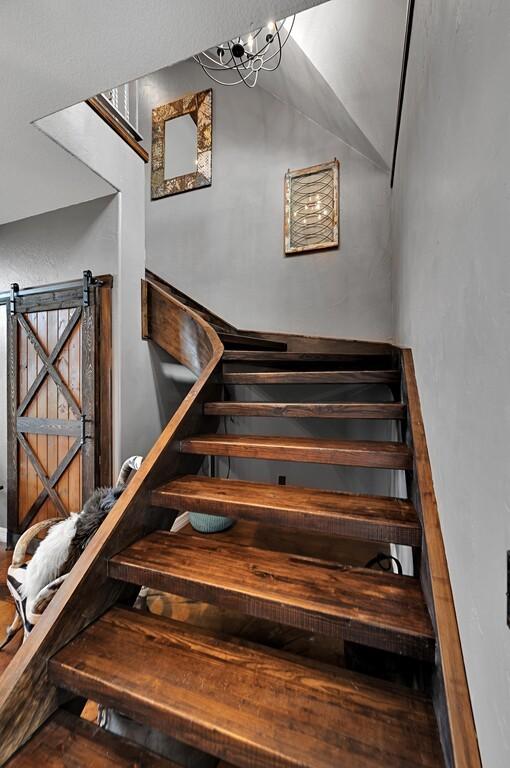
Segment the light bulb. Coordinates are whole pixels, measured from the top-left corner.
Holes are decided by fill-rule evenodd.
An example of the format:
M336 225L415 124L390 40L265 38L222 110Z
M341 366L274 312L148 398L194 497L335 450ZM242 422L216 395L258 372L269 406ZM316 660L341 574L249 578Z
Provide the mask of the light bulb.
M272 35L275 31L276 27L274 21L269 21L267 25L269 31Z
M252 52L253 48L253 43L254 41L253 36L254 35L250 34L247 41L248 49L249 47L250 52Z

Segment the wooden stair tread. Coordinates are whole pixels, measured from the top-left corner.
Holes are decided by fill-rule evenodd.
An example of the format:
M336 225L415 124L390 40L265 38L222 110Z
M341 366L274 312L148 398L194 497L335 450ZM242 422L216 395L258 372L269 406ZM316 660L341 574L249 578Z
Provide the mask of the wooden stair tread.
M248 458L304 462L393 469L412 469L412 453L404 443L381 441L349 441L295 437L248 435L207 434L187 437L179 440L180 452L195 454L244 457Z
M226 350L223 355L223 361L228 362L311 362L355 363L370 362L372 366L375 362L384 361L387 363L391 360L391 355L388 354L384 355L379 353L357 354L312 352L275 351L253 350Z
M314 667L287 655L262 649L244 641L227 640L219 634L207 633L192 626L123 608L114 608L86 629L49 662L52 681L65 688L113 707L241 768L378 768L382 765L397 765L412 768L436 768L442 765L437 729L430 701L421 694L330 667Z
M5 768L62 768L66 766L74 768L89 766L97 768L178 768L177 764L154 753L122 737L117 736L99 727L64 710L59 710L35 734L5 765Z
M334 535L419 546L421 538L421 528L412 503L406 500L377 496L354 494L291 486L285 486L236 480L225 480L203 476L189 475L171 481L152 493L152 503L156 506L164 506L181 512L190 511L229 516L276 525L284 525Z
M287 345L283 342L279 342L259 337L250 336L241 332L235 333L226 331L220 328L215 328L218 334L225 347L245 347L254 349L282 351L286 350Z
M307 402L296 403L262 402L220 401L204 403L204 415L215 416L244 416L249 417L256 416L295 418L371 419L405 419L406 409L405 404L392 402L368 403L346 402L324 403Z
M419 582L409 577L400 577L374 570L345 566L338 563L216 540L210 536L175 534L158 531L138 541L109 561L108 572L111 577L164 591L176 593L194 600L216 603L248 614L312 631L427 659L433 658L434 636Z
M227 384L332 384L379 383L388 384L400 382L400 372L396 370L386 370L374 369L372 370L332 370L297 371L293 370L281 371L223 372L223 381Z

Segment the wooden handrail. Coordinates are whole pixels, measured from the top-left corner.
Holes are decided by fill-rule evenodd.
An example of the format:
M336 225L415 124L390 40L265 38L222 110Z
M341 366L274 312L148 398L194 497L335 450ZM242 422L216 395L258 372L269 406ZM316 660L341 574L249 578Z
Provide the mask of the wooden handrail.
M98 531L24 645L19 650L0 679L0 765L4 763L35 731L61 703L58 691L48 677L48 661L61 648L121 597L131 594L129 587L108 579L106 567L108 559L136 540L153 530L171 525L173 516L162 510L151 509L150 500L151 491L176 474L197 471L203 459L179 453L174 445L180 438L203 428L204 422L210 427L199 406L205 399L217 399L220 393L216 373L223 351L223 346L213 328L192 310L148 281L143 287L143 294L147 303L144 313L145 331L161 341L164 322L179 342L169 341L172 355L184 365L190 366L199 376L143 462L141 467ZM163 317L156 320L151 310L153 300Z
M446 556L442 534L415 373L411 349L402 349L403 397L408 409L407 443L413 448L413 471L410 480L410 493L422 525L423 536L420 580L436 633L437 649L436 678L434 686L434 705L444 753L447 758L446 764L459 768L482 768L462 651Z
M119 135L121 139L133 149L145 163L148 163L149 155L147 151L131 134L96 97L86 99L86 104L105 122Z

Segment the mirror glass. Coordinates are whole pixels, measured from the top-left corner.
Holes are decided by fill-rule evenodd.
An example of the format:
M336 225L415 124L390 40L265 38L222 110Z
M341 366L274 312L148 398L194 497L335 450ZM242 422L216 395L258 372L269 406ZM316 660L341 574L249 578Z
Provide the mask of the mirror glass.
M165 151L164 156L165 160L164 179L171 179L185 174L194 173L197 169L197 127L191 115L185 114L165 122Z

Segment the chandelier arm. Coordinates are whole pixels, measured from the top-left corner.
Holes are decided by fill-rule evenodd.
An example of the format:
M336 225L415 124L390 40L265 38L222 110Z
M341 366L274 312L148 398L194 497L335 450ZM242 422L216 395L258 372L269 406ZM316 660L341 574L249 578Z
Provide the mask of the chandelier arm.
M222 54L216 58L208 51L204 51L194 56L194 60L199 63L204 73L211 79L218 84L229 86L242 83L249 88L255 87L258 81L259 71L275 71L282 61L282 50L291 34L295 20L294 14L284 37L282 30L287 22L286 18L277 23L272 22L264 43L260 49L258 39L266 28L266 25L248 33L246 43L242 40L244 36L240 35L220 45L217 50L224 51L228 58L226 63ZM229 82L214 76L215 72L232 73L235 79ZM239 46L237 53L241 52L241 56L234 56L233 50L234 46ZM271 47L277 42L275 51L271 54ZM269 62L273 62L273 66L268 66Z
M295 20L295 15L292 20L290 28L288 32L282 43L282 39L280 36L280 30L283 25L282 23L279 28L277 28L276 34L280 42L278 50L265 60L264 64L269 62L277 56L279 56L278 64L274 67L269 68L263 67L264 71L273 71L278 68L281 61L281 52L283 48L287 42L290 36Z

